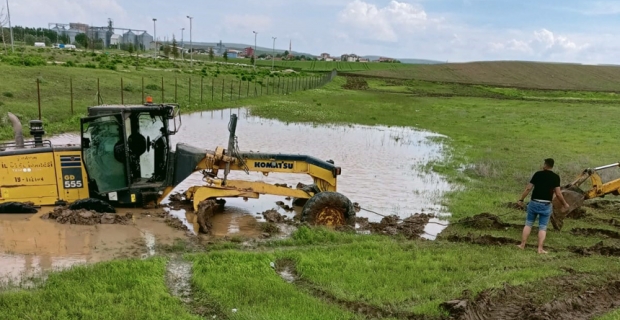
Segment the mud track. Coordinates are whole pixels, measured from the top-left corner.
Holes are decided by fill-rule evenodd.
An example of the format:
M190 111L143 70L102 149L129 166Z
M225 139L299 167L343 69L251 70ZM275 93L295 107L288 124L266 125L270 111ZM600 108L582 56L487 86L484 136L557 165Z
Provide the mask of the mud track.
M463 218L456 223L469 227L479 229L489 229L504 230L511 227L518 226L516 225L502 222L500 218L494 214L486 213L482 213L471 217ZM519 227L523 227L520 224Z
M585 256L589 256L595 254L606 256L620 256L620 247L612 246L605 246L602 241L589 248L583 247L576 247L572 246L568 248L571 252Z
M540 320L563 319L587 319L604 314L620 306L620 283L617 279L611 280L605 285L593 286L589 289L584 291L579 288L579 283L585 276L576 274L560 278L551 278L543 281L542 286L553 288L560 296L559 298L542 304L534 302L538 299L536 290L506 285L503 289L495 289L482 291L475 299L464 298L443 303L441 307L451 313L448 319L469 320L506 319L533 319Z
M483 245L494 245L498 246L505 245L516 245L521 244L519 240L503 237L497 237L489 235L484 235L476 236L469 233L466 236L455 234L448 235L446 239L451 242L462 242Z
M402 235L409 239L417 239L424 233L424 229L426 225L433 216L425 214L416 214L402 220L397 216L395 215L384 217L379 223L369 222L368 218L358 217L356 218L356 222L359 226L359 230L364 231L369 231L372 233L388 235Z
M284 281L294 284L300 291L305 292L328 303L337 305L344 309L367 318L377 319L384 318L409 319L419 320L436 319L436 318L399 310L395 308L375 306L363 302L346 300L339 298L309 281L300 277L297 272L295 261L290 259L281 259L275 262L275 270L281 276Z
M582 236L603 236L615 239L620 239L620 233L615 231L608 230L602 229L580 228L574 228L570 230L573 235Z

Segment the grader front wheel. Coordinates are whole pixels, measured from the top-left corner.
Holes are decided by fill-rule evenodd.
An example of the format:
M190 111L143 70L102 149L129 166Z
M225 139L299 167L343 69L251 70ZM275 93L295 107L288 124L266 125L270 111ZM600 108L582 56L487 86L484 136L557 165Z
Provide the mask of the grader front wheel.
M315 225L334 226L355 225L355 211L352 202L345 196L336 192L321 192L316 194L306 202L302 210L301 215L302 221Z

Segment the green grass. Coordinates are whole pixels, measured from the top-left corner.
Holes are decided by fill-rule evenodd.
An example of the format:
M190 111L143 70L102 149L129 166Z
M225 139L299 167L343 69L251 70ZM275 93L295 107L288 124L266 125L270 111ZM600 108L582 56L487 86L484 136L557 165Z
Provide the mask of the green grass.
M575 236L570 233L571 228L598 228L619 231L601 221L618 216L614 211L587 209L588 218L579 220L566 220L562 232L550 230L547 239L550 255L542 256L535 254L536 234L532 234L526 251L518 251L514 245L488 246L449 242L447 236L453 234L491 235L519 241L524 212L501 207L502 203L516 200L530 177L548 156L556 159L556 169L565 184L585 168L617 162L613 149L620 131L615 120L619 105L613 101L605 103L605 92L574 92L569 94L586 101L557 101L564 96L558 91L548 92L508 89L487 85L440 84L426 81L400 82L370 81L371 91L344 90L345 78L339 77L322 88L281 96L265 96L249 101L253 115L292 122L333 123L355 123L369 125L410 126L433 131L448 136L440 141L447 146L445 161L428 164L426 168L440 173L464 188L441 199L453 214L452 221L484 212L499 214L503 220L516 225L503 230L479 229L456 224L449 226L437 241L411 241L383 236L367 236L303 228L289 239L258 245L252 252L220 244L220 250L189 255L194 267L192 282L195 297L232 318L244 319L329 318L356 318L345 305L359 303L376 308L391 309L435 316L440 315L439 303L459 297L464 289L475 293L490 288L501 288L504 283L523 285L536 291L536 303L550 302L558 292L541 285L548 277L568 275L565 268L599 277L598 281L616 277L620 268L615 259L596 255L582 257L570 252L569 246L589 247L602 240L607 245L618 245L620 241L598 236ZM302 282L294 284L285 283L268 264L281 259L293 259ZM65 286L53 291L63 297L54 308L89 308L90 301L73 299ZM58 280L77 281L82 274L69 272L58 275ZM116 283L116 279L92 272L93 281ZM510 98L534 94L551 101L530 101ZM162 275L155 272L152 291L159 292ZM23 299L14 293L0 294L0 303L6 299ZM582 288L600 284L584 276ZM18 294L34 298L41 290ZM429 93L452 94L448 97L434 97ZM140 276L130 273L132 277L151 277L141 270ZM377 187L390 180L377 179ZM324 295L318 295L315 288L320 288ZM118 262L119 268L129 262Z
M340 72L362 71L369 70L396 70L405 68L409 65L398 63L388 63L366 62L317 61L290 61L280 60L272 62L278 68L288 68L312 71L331 71L335 69ZM271 60L256 60L256 66L264 66L269 67L273 65ZM249 63L249 59L238 59L240 60ZM236 59L229 59L229 62L235 62Z
M155 102L179 103L185 112L212 109L228 105L238 104L239 99L253 98L259 95L270 95L301 90L303 86L318 85L318 75L300 74L270 74L269 70L259 69L255 72L249 69L229 66L211 65L199 67L195 70L179 68L172 69L150 68L132 68L115 71L107 69L94 69L75 67L52 66L24 67L0 63L0 119L5 119L7 111L17 115L25 126L29 120L39 118L38 104L39 94L41 102L41 116L48 134L79 130L79 117L86 115L87 108L98 104L97 97L98 88L104 104L141 104L144 84L144 96L151 96ZM12 129L7 125L1 125L0 130L0 140L12 138ZM71 91L73 89L73 114L71 103L72 98ZM37 92L37 78L39 82L39 87Z
M231 319L356 319L360 317L326 303L317 298L304 293L296 289L294 285L284 282L270 266L270 262L274 261L275 256L271 254L255 254L232 251L225 251L204 255L199 255L192 258L194 271L193 286L202 292L197 295L205 294L216 301ZM232 309L238 309L236 313L232 313Z
M616 310L616 311L611 312L603 316L597 317L593 319L597 320L615 320L620 319L620 310Z
M41 288L29 291L6 292L0 295L0 318L5 319L158 319L200 319L187 311L180 301L170 296L164 283L165 259L157 258L149 260L135 260L106 262L91 266L76 267L72 270L60 273L52 273Z

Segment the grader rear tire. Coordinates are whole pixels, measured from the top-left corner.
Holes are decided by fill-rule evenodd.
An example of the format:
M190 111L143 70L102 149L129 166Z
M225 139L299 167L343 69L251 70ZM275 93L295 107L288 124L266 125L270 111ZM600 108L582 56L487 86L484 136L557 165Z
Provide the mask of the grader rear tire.
M81 199L74 202L68 206L68 209L73 210L78 210L83 209L100 213L116 213L116 209L106 201L94 198L87 198L85 199Z
M355 210L351 201L345 196L336 192L321 192L316 194L306 202L301 213L301 221L315 225L334 226L355 225Z

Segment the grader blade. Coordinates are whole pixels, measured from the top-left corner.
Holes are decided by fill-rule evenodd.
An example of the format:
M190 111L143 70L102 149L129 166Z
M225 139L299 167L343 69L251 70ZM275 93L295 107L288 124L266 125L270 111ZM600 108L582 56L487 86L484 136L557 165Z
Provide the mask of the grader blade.
M552 202L553 208L552 216L550 220L555 230L561 231L564 219L568 216L573 212L578 209L583 205L585 198L584 192L577 188L563 188L561 191L564 198L569 205L569 209L565 209L563 205L560 200L555 196Z

